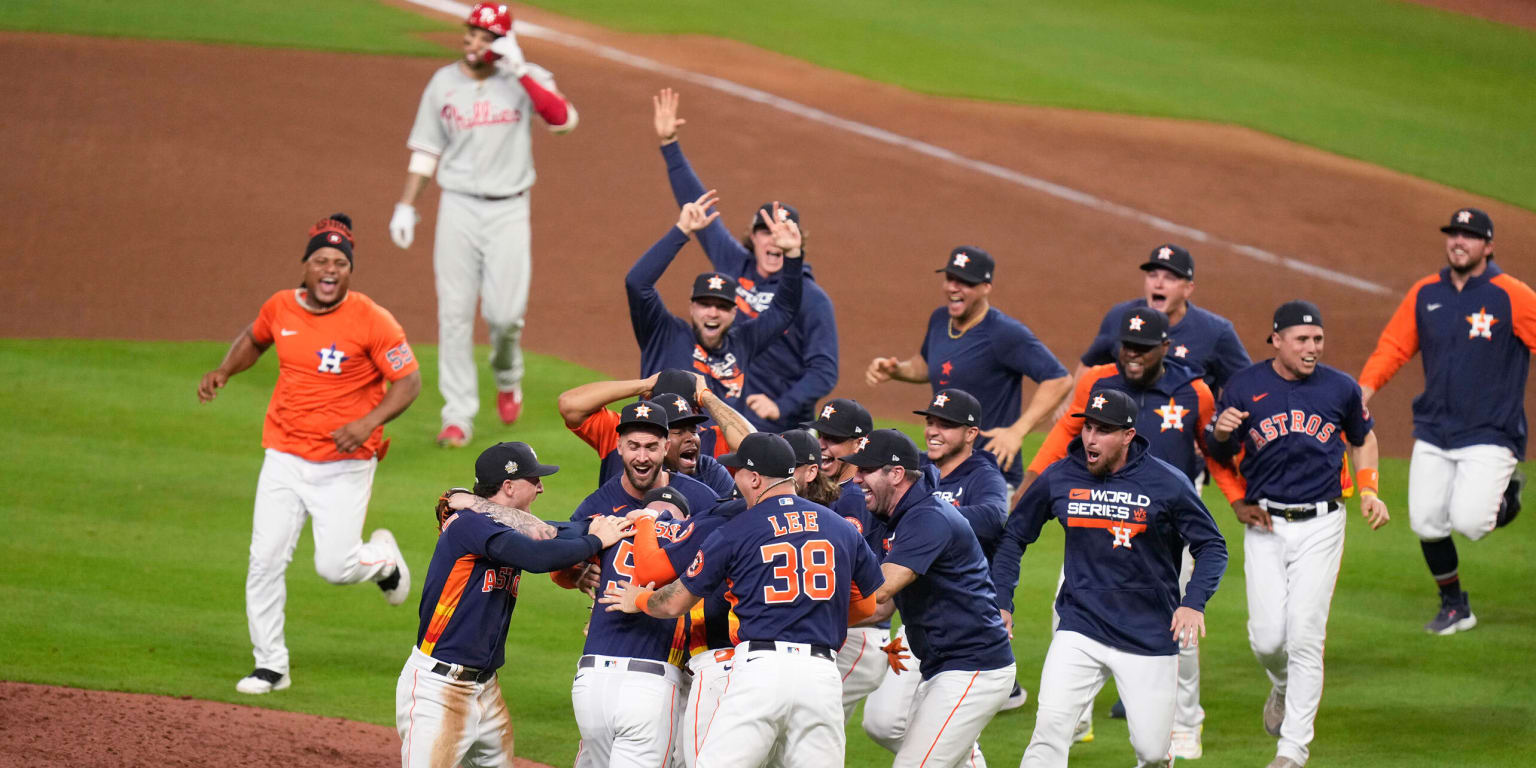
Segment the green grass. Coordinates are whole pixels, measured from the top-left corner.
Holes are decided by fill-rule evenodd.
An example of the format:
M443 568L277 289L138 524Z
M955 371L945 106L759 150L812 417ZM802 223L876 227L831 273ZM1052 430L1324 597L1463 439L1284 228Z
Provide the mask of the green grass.
M288 691L257 699L235 695L232 683L252 666L243 613L243 587L262 415L276 372L271 357L233 381L213 404L199 407L193 394L196 381L222 354L223 344L0 340L0 374L11 388L0 407L0 516L8 525L0 550L1 679L196 697L392 724L394 682L415 634L415 607L390 609L371 586L332 587L313 574L309 533L302 539L289 575L288 630L296 685ZM1523 766L1536 733L1536 685L1527 673L1536 650L1536 609L1528 599L1528 564L1536 555L1527 520L1463 550L1462 569L1482 622L1475 632L1442 639L1418 630L1435 608L1434 591L1405 518L1406 463L1388 460L1381 480L1397 520L1374 534L1353 517L1328 642L1328 682L1314 751L1318 766ZM583 601L538 577L529 577L510 634L506 680L521 756L556 765L570 764L577 736L569 705L569 683L582 642ZM1263 765L1274 748L1259 726L1259 710L1269 686L1246 646L1240 532L1223 505L1217 513L1233 549L1233 563L1209 611L1203 673L1206 765ZM429 510L438 490L469 481L474 452L436 448L435 349L418 347L427 380L422 400L390 427L394 448L379 470L367 527L390 526L420 574L435 541ZM560 425L551 405L557 392L595 374L549 358L529 356L528 408L514 431L493 427L493 414L480 419L477 445L514 436L538 446L542 460L563 465L535 509L547 518L562 518L593 485L596 457ZM1048 641L1049 605L1060 561L1061 536L1052 529L1025 557L1015 647L1021 678L1033 697ZM1121 766L1131 758L1124 723L1103 716L1114 694L1107 688L1099 701L1096 742L1073 752L1076 766ZM981 740L994 765L1015 765L1032 730L1034 701L998 717ZM886 765L890 758L852 727L849 766Z

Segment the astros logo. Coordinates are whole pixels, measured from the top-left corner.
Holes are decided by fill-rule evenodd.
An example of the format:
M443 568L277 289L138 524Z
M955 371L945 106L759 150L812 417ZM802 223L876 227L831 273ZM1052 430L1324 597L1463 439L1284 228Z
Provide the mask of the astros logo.
M820 418L824 419L828 419L837 411L831 404L827 404L822 410Z
M328 348L318 350L317 354L321 359L318 369L319 372L327 372L340 375L341 371L341 363L349 357L343 352L337 349L334 343Z
M709 277L708 281L708 285L711 290L722 290L725 284L724 279L717 275Z
M1112 548L1119 548L1123 546L1128 549L1132 548L1131 539L1136 534L1136 529L1126 526L1122 526L1117 525L1109 527L1114 537Z
M641 418L648 418L652 410L647 405L640 405L634 411L635 415Z
M938 407L943 407L950 399L948 395L941 393L934 398L933 406Z
M864 437L859 439L856 449L857 451L861 451L865 449L868 445L869 441L868 437Z
M692 409L687 400L679 396L675 403L675 407L681 412L685 414L690 414Z
M967 266L970 258L968 254L962 253L956 253L953 258L953 264L956 266L963 267Z
M1174 350L1174 355L1179 358L1185 358L1189 355L1189 350L1187 346L1180 344Z
M1158 260L1169 260L1173 254L1173 252L1171 248L1165 246L1160 248L1157 254Z
M1101 395L1096 395L1092 401L1090 407L1101 411L1108 401Z
M1129 329L1135 331L1139 331L1143 329L1144 321L1140 316L1132 316L1128 322Z
M1480 308L1479 312L1465 317L1471 325L1469 332L1469 338L1478 338L1491 339L1491 328L1499 319L1487 313L1485 308Z
M1176 403L1172 397L1168 404L1153 411L1163 418L1159 431L1165 431L1169 429L1175 429L1182 431L1184 416L1188 413L1188 409Z
M1470 211L1463 210L1457 213L1457 223L1470 223L1472 216Z
M690 577L695 577L701 572L704 562L704 553L700 549L685 573Z

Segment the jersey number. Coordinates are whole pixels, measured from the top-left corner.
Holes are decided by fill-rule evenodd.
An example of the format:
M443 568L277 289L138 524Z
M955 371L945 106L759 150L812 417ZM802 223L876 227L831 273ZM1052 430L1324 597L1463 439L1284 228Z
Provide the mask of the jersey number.
M827 540L809 540L798 548L788 542L777 542L761 546L762 563L773 565L773 576L776 582L782 582L785 586L781 589L777 583L763 586L763 599L766 604L789 603L804 595L813 600L830 600L836 591L834 547Z
M633 582L634 572L633 545L630 540L624 539L618 543L612 564L614 571L624 580ZM607 583L607 588L617 588L617 582L610 579Z

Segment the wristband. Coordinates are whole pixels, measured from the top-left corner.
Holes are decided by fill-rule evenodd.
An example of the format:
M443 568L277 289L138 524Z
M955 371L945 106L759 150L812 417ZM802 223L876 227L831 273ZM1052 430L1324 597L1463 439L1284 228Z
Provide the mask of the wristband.
M1377 469L1371 468L1363 468L1357 471L1357 484L1360 488L1361 494L1368 493L1377 494L1379 486L1379 473Z
M648 613L648 601L655 591L647 589L640 591L636 598L636 605L639 609L641 613Z

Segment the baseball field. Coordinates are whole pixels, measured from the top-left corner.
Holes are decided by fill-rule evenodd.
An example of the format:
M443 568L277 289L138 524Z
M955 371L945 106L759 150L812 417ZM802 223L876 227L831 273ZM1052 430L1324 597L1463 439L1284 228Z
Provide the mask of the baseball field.
M860 374L872 355L913 353L938 291L931 270L953 244L973 241L999 257L996 305L1028 322L1062 360L1076 359L1106 307L1140 289L1134 262L1160 240L1185 241L1201 261L1197 302L1231 318L1257 358L1271 308L1302 295L1329 313L1328 363L1356 373L1403 290L1441 263L1438 226L1455 207L1477 204L1498 221L1499 263L1525 281L1536 279L1536 18L1519 2L1460 0L1433 7L1384 1L1083 3L783 2L758 11L684 0L667 4L541 2L517 11L528 57L552 70L583 116L572 136L538 138L527 415L510 431L482 413L476 440L524 439L562 468L533 511L560 519L593 487L597 462L552 411L557 392L595 378L634 375L639 360L624 308L621 273L676 217L650 127L649 95L667 85L683 91L684 147L736 228L760 201L782 197L804 211L810 262L839 310L843 392L914 434L920 387L866 388ZM334 209L354 215L359 240L354 286L397 314L423 363L424 395L388 429L394 446L378 473L367 527L393 528L409 560L423 570L435 539L429 509L442 487L469 481L473 452L437 449L436 327L430 244L436 195L424 196L416 247L394 248L384 227L404 176L406 131L426 77L454 55L455 18L402 0L94 2L22 0L0 8L0 91L7 105L0 196L10 220L0 232L0 370L10 390L0 401L0 508L11 532L1 543L0 765L382 765L398 759L393 687L416 630L415 601L390 609L371 587L334 588L314 576L307 532L289 570L288 613L294 688L254 700L232 690L250 662L242 599L261 419L277 370L270 358L235 379L214 404L198 406L193 388L268 294L296 279L304 227ZM1527 597L1535 548L1528 519L1463 550L1462 572L1481 625L1447 639L1422 633L1436 598L1405 514L1406 461L1384 460L1382 493L1397 520L1374 534L1353 519L1333 609L1315 766L1526 766L1536 731L1536 612ZM586 603L533 576L524 580L502 676L521 758L566 766L577 749L569 693ZM1214 494L1207 498L1233 547L1233 564L1208 612L1203 681L1207 765L1262 765L1273 753L1258 716L1268 685L1246 644L1240 528ZM1022 682L1035 693L1062 541L1050 532L1025 556L1015 648ZM1409 401L1423 383L1414 364L1371 404L1388 454L1406 456ZM1034 702L996 718L981 739L993 765L1015 765L1032 730ZM1096 742L1073 750L1075 766L1123 765L1129 756L1124 722L1106 718L1112 690L1101 695ZM851 727L848 765L885 765L890 757ZM92 697L39 685L189 698ZM681 301L690 266L663 281L663 295ZM232 703L322 717L294 720Z

